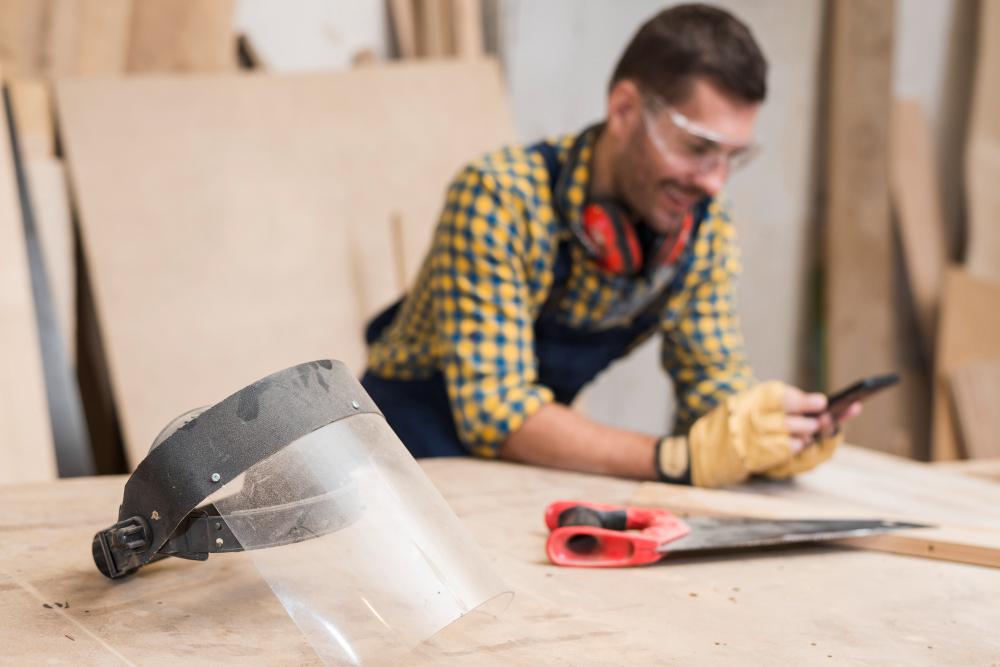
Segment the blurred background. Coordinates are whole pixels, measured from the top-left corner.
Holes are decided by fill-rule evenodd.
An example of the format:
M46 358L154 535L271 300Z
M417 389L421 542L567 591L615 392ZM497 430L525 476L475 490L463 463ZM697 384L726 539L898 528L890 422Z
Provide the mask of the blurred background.
M448 180L467 160L505 143L577 131L603 117L607 78L627 41L642 22L671 3L628 0L0 0L0 72L4 86L5 120L0 147L0 482L130 470L168 420L278 369L314 358L340 358L360 373L364 364L363 323L411 284L429 241ZM1000 3L996 0L732 0L718 3L749 24L770 62L769 93L757 130L765 152L728 186L743 253L739 297L748 353L757 376L832 391L864 376L896 370L902 385L872 400L847 437L857 444L921 460L1000 456L1000 252ZM599 378L580 398L578 408L605 422L655 433L667 432L673 415L670 383L658 366L659 340L650 340Z

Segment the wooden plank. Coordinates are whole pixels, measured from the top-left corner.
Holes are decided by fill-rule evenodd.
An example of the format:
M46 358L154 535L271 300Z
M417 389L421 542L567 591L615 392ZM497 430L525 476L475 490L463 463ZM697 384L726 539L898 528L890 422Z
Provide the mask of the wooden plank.
M404 664L460 665L615 664L694 664L712 667L747 662L766 652L768 663L782 667L819 663L882 664L989 664L1000 648L994 629L1000 621L996 573L985 568L857 550L821 548L743 556L677 560L653 567L598 571L554 568L545 561L542 513L547 502L568 496L621 504L638 488L634 482L503 463L458 459L423 460L424 469L488 555L492 568L518 592L495 622L449 629L443 643ZM130 662L134 664L165 664L210 654L217 663L268 664L320 664L249 562L238 554L219 554L202 563L167 559L122 582L111 583L97 574L85 546L95 531L114 520L124 478L106 477L0 487L0 641L14 662ZM143 619L142 633L135 632L135 618ZM670 639L664 641L663 628L670 626Z
M495 62L372 67L334 74L279 77L230 75L60 82L58 108L80 219L82 242L130 464L138 463L162 425L188 408L217 401L257 377L305 360L335 356L359 372L363 366L362 317L370 316L399 296L390 237L390 219L396 214L408 230L422 230L412 253L426 248L449 180L464 162L513 138L513 127Z
M748 517L766 519L862 519L867 518L917 520L913 517L894 517L864 509L833 508L820 504L768 497L714 489L695 489L671 485L644 483L629 502L634 506L666 508L680 515ZM1000 567L1000 531L986 531L946 526L927 529L902 530L883 535L835 540L837 545L992 567Z
M69 361L75 368L76 352L76 266L73 227L63 164L58 159L36 157L25 160L31 198L45 266L63 344Z
M47 8L46 28L41 45L44 50L45 66L42 73L49 77L116 75L125 71L133 0L43 0Z
M1000 458L994 459L979 459L935 462L933 467L948 472L963 475L975 478L1000 482Z
M964 450L970 458L983 458L1000 457L1000 373L1000 358L990 360L971 362L954 369L950 375L950 386L955 420Z
M933 460L950 460L962 457L952 412L950 408L949 376L957 368L972 361L1000 356L1000 339L993 333L1000 330L1000 284L978 279L959 268L952 268L946 273L942 299L940 328L935 364L932 454Z
M0 0L0 63L9 77L27 76L37 76L43 72L44 64L43 52L41 47L46 19L46 4L37 0Z
M235 0L142 0L133 6L127 62L129 72L203 71L221 71L235 69L237 50L233 20Z
M46 399L36 317L29 275L23 226L8 135L6 110L0 109L0 370L0 483L53 479L56 475L55 453Z
M890 181L897 225L901 238L910 291L912 295L924 351L928 359L932 358L943 275L947 260L943 218L930 128L918 102L913 100L896 100L893 106L891 137Z
M10 95L22 151L26 158L50 158L55 156L55 134L52 105L48 82L38 79L17 79L9 83Z
M888 164L889 111L891 104L891 62L893 38L894 3L881 0L830 3L830 69L826 222L825 229L827 360L830 390L845 386L861 377L894 369L898 366L893 280L895 259L889 207ZM887 393L869 401L863 414L848 427L852 442L899 454L910 455L912 447L906 434L901 392Z
M968 222L966 260L969 270L976 275L1000 282L1000 190L997 185L1000 180L1000 116L996 113L1000 105L1000 41L996 38L1000 31L1000 3L993 1L979 2L979 11L976 70L965 158L965 174L967 194Z
M450 0L416 0L418 27L418 52L421 57L440 58L450 55L453 51L451 20L450 11Z
M484 44L482 5L481 0L450 0L454 35L453 34L454 54L461 58L480 58L485 55Z
M416 21L415 0L390 0L389 6L397 53L402 58L415 58L418 54L417 42L418 42Z
M6 61L11 76L32 77L48 77L113 74L122 72L124 68L132 0L0 0L0 61Z
M663 506L682 513L775 518L876 518L904 520L935 525L933 529L895 531L891 534L841 541L848 546L1000 568L1000 485L942 473L926 465L897 459L847 446L835 459L791 484L760 483L738 491L712 490L649 483L641 485L630 502L642 506Z
M147 0L136 2L132 0L76 0L78 4L76 48L71 72L78 76L88 76L118 74L124 72L130 38L130 18L135 6L146 5Z
M44 259L64 345L71 363L75 361L75 265L72 223L64 175L61 162L55 158L55 131L52 103L48 82L36 79L18 79L10 83L9 87L20 144L28 174L28 182Z

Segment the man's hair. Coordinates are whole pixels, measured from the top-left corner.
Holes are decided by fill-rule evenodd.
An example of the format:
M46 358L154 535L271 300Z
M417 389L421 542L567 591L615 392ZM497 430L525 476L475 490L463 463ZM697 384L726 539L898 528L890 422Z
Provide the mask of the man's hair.
M661 11L642 26L626 48L615 69L609 88L622 80L632 80L646 96L651 94L669 104L679 103L686 97L695 78L705 78L725 93L750 104L764 101L766 93L767 62L747 26L726 11L701 4L685 4Z

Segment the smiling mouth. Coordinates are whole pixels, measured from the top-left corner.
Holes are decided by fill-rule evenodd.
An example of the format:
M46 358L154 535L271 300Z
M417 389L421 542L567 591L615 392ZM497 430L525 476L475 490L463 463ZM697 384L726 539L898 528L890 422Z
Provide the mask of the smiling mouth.
M667 201L675 208L686 210L691 208L703 197L702 193L696 193L689 191L685 191L672 184L666 184L662 189Z

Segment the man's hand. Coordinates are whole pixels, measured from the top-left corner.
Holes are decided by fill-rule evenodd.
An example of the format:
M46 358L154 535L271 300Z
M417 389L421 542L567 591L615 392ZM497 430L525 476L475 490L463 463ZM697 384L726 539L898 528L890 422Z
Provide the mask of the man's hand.
M825 412L827 405L827 397L821 393L806 393L796 387L788 386L785 390L782 403L786 416L786 424L790 437L790 447L793 454L798 454L806 447L820 440L831 438L838 433L843 423L858 416L861 412L861 403L855 402L835 421L829 413Z
M825 412L827 400L823 394L809 394L780 382L765 382L738 394L728 397L718 406L695 422L689 434L692 480L695 485L713 487L738 483L755 474L776 478L785 478L813 468L828 459L843 438L839 433L839 423L860 413L860 405L852 405L836 423Z

